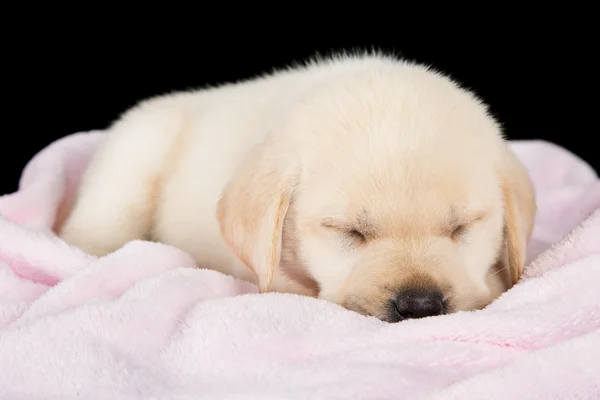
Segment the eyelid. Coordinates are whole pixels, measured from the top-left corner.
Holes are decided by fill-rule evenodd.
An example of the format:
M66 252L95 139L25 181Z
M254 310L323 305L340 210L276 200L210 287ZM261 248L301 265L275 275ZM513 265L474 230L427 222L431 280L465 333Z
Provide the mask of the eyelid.
M350 236L360 236L361 239L366 239L366 235L358 228L355 225L342 222L337 220L332 220L326 219L321 222L321 226L328 229L333 229L338 231L342 233L348 234Z
M454 222L450 224L450 228L447 234L453 238L458 237L464 233L470 227L475 223L483 219L485 215L482 213L477 213L469 216L463 220Z
M468 226L469 225L462 224L452 228L452 229L450 232L450 236L454 239L455 239L460 236L467 230Z
M321 220L321 226L325 228L335 229L342 230L348 230L353 229L353 225L342 221L337 219L329 218L325 218Z

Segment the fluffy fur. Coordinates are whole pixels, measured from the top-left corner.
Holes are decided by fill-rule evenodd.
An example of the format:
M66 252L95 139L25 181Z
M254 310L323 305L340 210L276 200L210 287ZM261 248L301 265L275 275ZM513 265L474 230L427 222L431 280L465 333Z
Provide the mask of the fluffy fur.
M350 309L391 322L401 320L393 305L399 293L436 290L444 295L445 312L478 309L490 303L519 279L535 214L535 203L532 185L522 165L509 150L499 127L480 100L444 75L425 66L379 55L358 55L323 59L254 79L196 91L163 95L140 103L114 123L87 170L74 205L60 233L65 240L93 254L106 255L134 239L154 240L178 247L193 256L199 267L214 269L260 285L261 290L297 293L333 301Z

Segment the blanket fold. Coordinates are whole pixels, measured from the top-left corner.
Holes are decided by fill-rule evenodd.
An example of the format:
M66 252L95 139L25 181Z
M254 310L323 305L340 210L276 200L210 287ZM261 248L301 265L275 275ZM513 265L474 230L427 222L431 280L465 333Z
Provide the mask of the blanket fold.
M391 324L362 316L325 301L287 294L258 294L257 287L217 272L197 268L189 255L170 246L135 240L107 257L95 257L67 245L54 235L72 201L76 186L104 132L98 131L73 134L57 141L38 153L24 169L18 192L0 197L0 400L51 399L303 399L600 399L600 180L591 167L565 149L544 141L512 142L512 149L530 171L537 194L539 211L528 253L528 264L521 282L483 310Z

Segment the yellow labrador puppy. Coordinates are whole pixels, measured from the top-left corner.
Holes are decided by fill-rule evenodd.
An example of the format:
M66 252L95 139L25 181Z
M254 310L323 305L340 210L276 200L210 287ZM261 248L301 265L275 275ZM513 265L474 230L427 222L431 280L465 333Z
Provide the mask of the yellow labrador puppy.
M500 128L479 99L443 75L421 65L374 54L323 59L247 81L196 91L165 95L142 102L113 124L87 170L72 210L61 230L63 239L94 255L105 255L136 239L153 240L178 247L194 257L199 267L213 269L258 284L262 292L271 291L298 293L333 301L349 309L392 322L484 307L518 281L524 267L525 251L536 212L532 186L524 168L507 147Z

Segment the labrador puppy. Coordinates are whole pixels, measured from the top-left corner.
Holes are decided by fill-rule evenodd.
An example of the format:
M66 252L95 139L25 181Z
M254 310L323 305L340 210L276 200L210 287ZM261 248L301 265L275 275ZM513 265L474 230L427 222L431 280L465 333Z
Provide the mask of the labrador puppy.
M99 257L115 251L131 240L143 239L169 244L189 253L201 268L213 269L259 285L261 292L276 291L319 297L365 315L393 322L485 307L519 280L524 266L526 248L536 211L533 189L525 169L508 148L499 125L476 96L430 67L378 54L364 54L320 59L250 80L194 91L164 95L140 103L112 124L84 176L69 216L57 228L67 242Z

